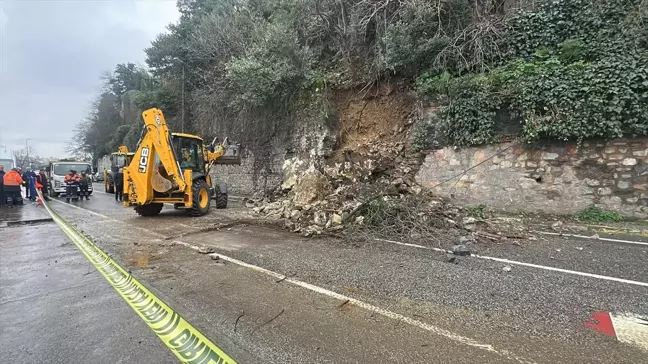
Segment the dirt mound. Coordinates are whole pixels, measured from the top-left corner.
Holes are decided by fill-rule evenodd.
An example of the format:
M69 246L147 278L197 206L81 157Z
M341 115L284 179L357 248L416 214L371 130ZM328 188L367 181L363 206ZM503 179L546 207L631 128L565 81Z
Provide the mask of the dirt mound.
M338 114L339 145L334 157L336 162L346 161L344 154L352 152L361 153L366 153L373 143L379 142L384 143L393 143L404 142L407 136L404 132L408 124L413 108L414 101L404 81L393 81L384 83L362 90L339 91L332 99Z

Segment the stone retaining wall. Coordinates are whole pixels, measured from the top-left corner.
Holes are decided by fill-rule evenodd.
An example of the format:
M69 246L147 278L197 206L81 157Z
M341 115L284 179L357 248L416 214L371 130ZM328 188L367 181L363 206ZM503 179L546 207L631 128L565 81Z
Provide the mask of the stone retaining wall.
M515 211L542 212L561 214L572 214L589 206L597 206L605 209L618 211L625 215L644 218L648 216L648 138L616 140L605 142L585 142L579 147L573 143L548 145L538 147L509 143L461 149L446 148L431 152L427 156L416 178L421 185L442 195L452 197L456 202L469 206L484 204L491 208Z
M242 158L241 165L215 165L211 171L212 180L216 183L227 183L228 187L228 193L232 195L245 196L251 196L257 193L264 193L272 191L282 184L283 177L282 168L286 152L277 150L269 150L267 155L260 158L256 157L250 152L244 152Z

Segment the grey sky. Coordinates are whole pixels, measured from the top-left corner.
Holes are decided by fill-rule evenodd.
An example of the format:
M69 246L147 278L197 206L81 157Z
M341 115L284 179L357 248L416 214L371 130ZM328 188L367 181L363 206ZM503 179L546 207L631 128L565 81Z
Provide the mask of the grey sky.
M65 155L64 147L72 138L74 126L88 113L89 105L100 89L102 72L112 70L117 63L131 62L144 64L144 48L148 47L157 34L164 31L167 24L177 21L179 15L175 7L175 0L61 0L0 0L0 147L6 144L7 149L24 148L26 137L37 154L45 157Z

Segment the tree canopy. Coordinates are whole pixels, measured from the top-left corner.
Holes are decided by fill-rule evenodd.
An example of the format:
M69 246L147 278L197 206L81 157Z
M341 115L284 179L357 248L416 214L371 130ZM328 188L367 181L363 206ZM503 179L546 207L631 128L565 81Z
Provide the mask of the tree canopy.
M146 51L148 69L130 63L117 65L105 80L106 84L87 117L78 127L75 138L76 150L98 157L115 150L122 142L134 148L141 128L140 111L153 106L161 108L175 131L183 117L186 131L208 138L225 133L251 146L266 143L269 136L291 129L297 121L296 111L326 104L332 91L366 86L396 75L415 82L420 99L442 105L441 124L422 127L452 144L478 144L494 140L496 119L506 107L519 123L529 138L579 139L600 136L614 137L626 133L646 135L646 65L648 0L539 0L441 0L178 0L180 19L155 39ZM418 140L430 145L428 131ZM618 101L608 99L611 94L623 95ZM617 120L613 126L605 127L607 120ZM578 106L581 98L589 107Z

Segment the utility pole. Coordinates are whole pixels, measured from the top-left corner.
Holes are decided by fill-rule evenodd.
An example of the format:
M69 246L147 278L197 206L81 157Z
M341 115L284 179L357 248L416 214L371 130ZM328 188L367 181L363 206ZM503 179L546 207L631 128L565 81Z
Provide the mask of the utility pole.
M30 138L26 138L25 141L25 147L26 145L25 152L25 161L26 167L30 167L31 164L30 159L29 143L27 142L32 139Z
M174 56L173 60L176 61L180 62L182 66L182 76L181 83L182 81L181 96L181 132L185 133L185 77L185 62L179 58Z
M182 106L181 115L181 130L184 134L185 124L184 118L185 112L185 66L184 62L180 61L182 62L182 83L181 104L181 108Z

